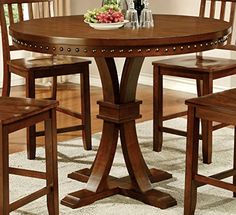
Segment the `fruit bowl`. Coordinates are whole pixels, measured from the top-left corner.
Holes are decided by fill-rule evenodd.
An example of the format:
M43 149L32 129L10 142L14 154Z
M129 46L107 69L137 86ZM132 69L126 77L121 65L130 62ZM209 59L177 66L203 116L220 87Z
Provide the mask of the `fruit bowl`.
M123 22L109 23L92 23L85 21L85 23L89 24L89 26L97 30L113 30L123 27L124 25L125 24L129 22L128 20L124 20Z
M115 4L111 3L113 4L106 4L99 8L91 9L93 10L88 10L84 15L85 20L83 20L93 28L99 30L112 30L117 29L121 27L129 21L125 20L124 21L124 16L121 11L121 9L117 3Z

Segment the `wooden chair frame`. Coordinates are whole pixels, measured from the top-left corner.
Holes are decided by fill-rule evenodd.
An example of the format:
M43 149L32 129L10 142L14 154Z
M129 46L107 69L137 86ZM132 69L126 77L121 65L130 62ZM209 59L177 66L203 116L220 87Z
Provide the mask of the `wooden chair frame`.
M177 135L185 136L187 135L186 131L182 131L174 128L170 128L163 126L163 121L172 119L177 117L181 117L187 114L187 111L171 114L163 117L163 76L165 75L186 78L195 79L197 84L197 95L200 96L210 94L213 92L213 80L229 76L236 74L236 60L222 60L218 58L212 58L204 57L201 53L197 53L195 57L186 57L174 58L153 62L154 69L153 106L154 113L153 118L153 128L154 132L153 149L155 151L161 151L163 139L163 132L171 133ZM235 10L236 0L201 0L199 16L202 17L214 18L224 20L226 19L226 8L230 7L230 15L227 21L233 24L235 17ZM224 124L213 126L212 122L203 119L201 122L202 124L202 135L198 136L203 140L203 163L212 163L212 131L224 127ZM231 33L226 45L221 49L236 51L236 47L233 43L234 41ZM202 66L207 60L221 63L222 70L213 65L207 69L207 66ZM192 61L193 67L182 65L180 64L185 61L188 65L188 62ZM220 6L219 14L217 14L216 6ZM207 14L207 8L209 5L209 10ZM229 3L232 5L227 5Z
M195 211L197 200L197 188L207 184L231 191L233 192L233 196L236 197L236 127L234 129L234 144L233 163L232 168L210 176L206 176L198 173L198 161L199 137L198 139L199 131L199 123L200 119L212 121L216 121L221 123L228 124L236 126L236 105L235 104L236 90L232 89L221 93L212 94L207 96L194 99L190 99L186 101L188 108L187 139L186 160L185 192L184 205L184 215L193 215ZM220 180L227 178L233 176L232 183L226 182Z
M86 150L90 150L92 146L91 143L91 131L90 100L89 77L89 65L91 61L86 60L75 57L64 56L63 58L58 56L44 56L31 59L29 64L27 59L11 59L11 52L18 50L13 46L9 44L7 21L11 25L19 21L25 21L24 13L24 9L28 9L28 18L31 19L39 17L52 16L54 12L51 12L53 0L0 0L0 15L2 39L3 51L3 62L4 66L3 87L2 96L10 96L11 80L11 72L25 78L26 82L26 97L35 98L35 80L39 78L52 77L51 99L56 100L57 98L57 76L78 74L80 75L81 103L81 113L70 110L61 106L56 109L58 111L81 120L81 124L57 129L58 133L68 132L81 130L82 134L84 147ZM35 124L27 129L27 139L28 159L35 159L36 143L36 136L40 136L44 135L44 131L36 132ZM18 20L14 19L13 8L14 4L18 15ZM34 11L35 3L43 9L38 11ZM30 65L32 62L36 62L36 65ZM6 12L9 18L10 19L6 19ZM37 65L38 62L41 66Z
M11 212L47 194L47 201L48 211L50 215L59 215L58 185L57 149L56 126L56 107L57 103L54 101L39 101L39 102L32 100L20 98L0 98L0 107L1 111L0 122L0 195L0 215L7 215ZM9 134L16 131L38 123L39 122L44 122L45 126L45 144L46 166L46 172L9 167ZM46 186L22 198L11 203L9 201L10 192L9 187L9 174L11 174L46 180ZM8 104L12 106L9 109ZM16 110L11 110L13 108ZM7 117L7 119L3 119Z

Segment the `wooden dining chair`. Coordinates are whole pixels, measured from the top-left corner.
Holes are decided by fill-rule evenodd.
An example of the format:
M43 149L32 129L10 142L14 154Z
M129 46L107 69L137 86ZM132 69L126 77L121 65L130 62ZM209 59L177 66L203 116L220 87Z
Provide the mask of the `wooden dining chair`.
M185 187L184 210L184 215L193 215L196 207L197 199L197 188L207 184L231 191L233 192L233 196L236 197L236 129L236 89L231 89L226 91L218 93L206 95L202 97L186 100L186 104L188 105L188 112L187 135L186 165ZM202 172L198 173L198 161L199 137L198 139L199 131L199 120L202 119L209 121L215 121L220 123L229 124L234 126L234 146L233 153L232 168L216 173L210 176L208 175L204 175ZM221 180L232 176L232 183L224 181ZM210 165L208 170L210 172Z
M186 78L195 79L197 84L197 92L198 96L209 94L213 92L213 80L229 76L236 74L236 60L232 59L225 59L213 57L207 57L202 54L204 53L198 53L194 56L183 56L176 58L171 58L164 60L153 62L154 70L154 83L153 108L154 112L153 121L154 138L153 143L153 147L154 151L161 151L163 139L163 132L170 133L177 135L186 136L186 131L182 131L177 128L172 128L163 126L163 121L186 115L186 111L170 114L172 115L163 116L163 76L165 75ZM233 0L201 0L199 16L218 19L227 21L233 24L235 19L235 6L236 2ZM212 159L212 131L225 126L224 124L218 124L213 126L211 121L206 120L202 120L202 135L199 137L202 139L203 147L203 163L211 163ZM235 41L232 36L235 32L233 31L227 42L227 45L221 48L223 49L235 51L236 50ZM191 48L187 46L182 48L184 49ZM210 46L213 44L206 44Z
M82 130L82 135L84 147L87 151L91 149L91 128L90 105L89 73L89 64L92 63L88 60L69 56L45 56L16 59L11 59L11 53L17 49L9 43L8 25L30 19L53 16L53 0L0 0L0 17L2 40L4 72L3 85L3 96L9 96L11 85L11 72L25 78L26 86L26 97L35 98L35 79L52 77L51 98L49 99L57 99L57 76L80 74L81 104L81 113L67 109L61 106L56 109L58 111L81 120L81 124L66 127L58 128L56 132L61 133ZM28 159L35 159L36 143L36 136L40 136L45 135L43 131L36 132L35 126L31 126L27 131L27 139ZM49 33L45 28L45 34ZM70 50L68 50L68 55L70 54Z
M59 215L58 183L57 149L56 122L56 110L57 102L52 100L36 100L28 98L0 97L0 191L0 215L8 215L13 211L45 195L47 196L47 200L48 214L53 215ZM46 171L31 170L22 168L9 166L9 135L14 132L40 122L44 122L45 130L45 141ZM10 202L10 189L9 174L33 178L37 180L45 180L46 184L38 190L19 199ZM19 177L18 183L19 187L24 183L24 179ZM30 193L26 190L23 190L24 185L21 189L21 193ZM18 159L19 165L21 165L19 160Z

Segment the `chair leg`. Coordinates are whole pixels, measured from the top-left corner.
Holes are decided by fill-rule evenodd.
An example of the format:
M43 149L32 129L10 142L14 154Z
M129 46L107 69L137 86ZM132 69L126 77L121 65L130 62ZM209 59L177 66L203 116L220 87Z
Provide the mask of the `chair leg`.
M202 121L202 147L203 159L203 163L210 164L212 161L212 141L213 125L211 121L203 120ZM210 74L203 78L203 91L202 89L203 95L211 94L213 91L213 80Z
M35 159L36 153L36 126L34 125L27 128L27 155L28 159ZM35 80L32 76L26 78L26 97L29 98L35 98Z
M210 164L212 161L212 122L204 120L202 120L202 143L203 163L208 164Z
M199 140L198 135L199 137L199 119L195 117L195 108L191 107L189 107L188 112L187 133L187 139L186 160L186 166L185 183L185 187L184 208L184 215L194 215L195 207L196 209L197 197L197 187L194 178L198 171L198 156Z
M153 150L159 152L160 152L162 148L163 136L162 128L163 126L163 75L160 74L160 70L159 66L155 66L154 68L154 72L153 77L154 75L153 81L154 79L153 88L153 139Z
M92 149L91 136L91 124L90 97L89 78L89 69L87 65L85 72L80 74L81 93L81 106L82 122L83 126L84 124L84 129L82 130L82 134L84 149L86 150L90 150Z
M4 65L4 70L3 81L2 96L8 97L9 95L10 97L11 82L11 73L9 71L8 65Z
M233 163L233 168L235 171L236 167L236 125L234 128L234 148ZM236 187L236 175L233 175L233 185L235 185ZM236 192L233 192L233 197L236 197Z
M1 124L0 126L0 130L1 128L0 135L0 179L0 214L2 215L6 215L10 214L9 197L9 175L8 171L9 163L9 151L8 146L9 148L8 141L8 135L6 130Z
M55 100L57 99L57 76L54 76L52 79L52 85L51 94L51 98Z
M59 215L59 209L58 188L58 175L57 154L57 143L56 122L56 111L55 109L51 111L51 118L45 121L45 134L46 164L47 185L47 186L51 186L51 191L47 196L47 203L49 215Z
M202 96L203 94L202 89L203 91L203 81L199 79L197 79L196 82L197 89L197 93L198 97Z

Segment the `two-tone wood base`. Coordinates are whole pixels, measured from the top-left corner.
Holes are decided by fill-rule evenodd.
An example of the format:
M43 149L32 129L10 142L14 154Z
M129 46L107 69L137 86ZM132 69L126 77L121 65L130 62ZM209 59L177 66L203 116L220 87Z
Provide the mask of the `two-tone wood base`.
M64 205L74 209L87 205L99 200L118 194L129 197L150 205L163 209L173 206L177 204L176 200L168 194L154 189L148 191L143 193L133 186L131 182L129 177L118 178L109 176L107 184L107 188L99 192L94 192L84 189L69 194L60 202ZM159 170L155 169L150 169L151 174L150 179L152 183L158 182L172 178L172 175L164 171ZM89 178L90 174L90 169L86 168L72 173L68 175L69 178L83 182L87 182Z

